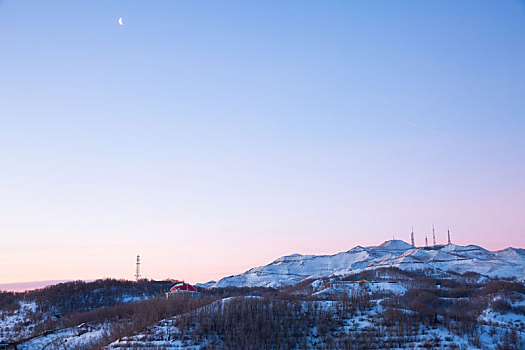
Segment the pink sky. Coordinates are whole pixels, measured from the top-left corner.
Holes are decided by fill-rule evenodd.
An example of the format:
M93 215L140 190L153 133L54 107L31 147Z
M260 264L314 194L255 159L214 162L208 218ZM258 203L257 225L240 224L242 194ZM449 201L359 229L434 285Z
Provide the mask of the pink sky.
M216 3L163 1L152 2L95 0L75 2L0 0L0 46L3 54L0 75L0 283L27 281L93 279L108 277L134 279L136 254L141 254L143 277L184 279L192 283L217 279L268 263L285 254L333 254L360 245L378 245L394 236L409 242L412 225L419 245L435 223L438 242L446 242L446 229L450 226L453 243L479 245L492 250L525 245L525 12L518 1L395 2L314 1L310 2L268 1Z

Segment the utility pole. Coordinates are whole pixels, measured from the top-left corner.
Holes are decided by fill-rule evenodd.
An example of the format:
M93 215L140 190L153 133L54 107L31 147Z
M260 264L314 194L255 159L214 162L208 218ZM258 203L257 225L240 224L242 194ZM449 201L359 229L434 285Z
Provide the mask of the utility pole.
M136 262L136 272L135 277L137 282L139 281L140 277L140 257L141 256L137 255Z
M432 224L433 241L433 243L434 247L436 244L436 240L435 233L434 224Z

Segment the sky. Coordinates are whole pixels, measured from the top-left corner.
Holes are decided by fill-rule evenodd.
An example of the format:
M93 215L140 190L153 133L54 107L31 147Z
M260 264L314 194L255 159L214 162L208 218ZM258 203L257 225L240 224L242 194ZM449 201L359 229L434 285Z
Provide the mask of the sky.
M136 255L140 253L142 277L158 279L174 278L196 283L240 273L288 254L333 254L360 245L376 245L393 238L409 241L412 225L419 246L435 224L438 243L445 243L448 227L456 244L477 244L492 250L525 245L525 2L515 1L195 1L48 1L0 0L0 266L0 283L47 280L92 279L107 277L134 279Z

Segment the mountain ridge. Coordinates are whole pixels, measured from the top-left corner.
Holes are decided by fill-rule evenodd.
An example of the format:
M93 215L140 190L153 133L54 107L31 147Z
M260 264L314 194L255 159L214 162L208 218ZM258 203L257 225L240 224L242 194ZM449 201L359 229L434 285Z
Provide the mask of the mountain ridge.
M395 267L405 270L427 270L437 274L444 274L450 271L461 273L472 271L488 277L515 278L519 280L525 280L525 249L509 247L498 251L490 251L480 246L471 244L464 246L452 244L423 247L415 247L401 240L388 240L379 245L366 247L356 246L347 251L336 253L332 255L306 255L296 254L286 255L276 259L269 264L252 268L241 274L225 277L213 284L209 284L209 288L228 287L279 287L293 285L307 279L313 279L334 276L343 276L380 268Z

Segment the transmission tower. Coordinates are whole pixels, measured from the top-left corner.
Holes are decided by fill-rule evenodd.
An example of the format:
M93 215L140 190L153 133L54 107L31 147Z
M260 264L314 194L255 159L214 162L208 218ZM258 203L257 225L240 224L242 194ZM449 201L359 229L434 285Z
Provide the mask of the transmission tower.
M135 275L136 281L139 281L140 277L140 257L141 256L137 255L136 262L136 273Z
M434 247L436 244L436 240L435 233L434 224L432 224L433 241L433 243Z
M415 246L414 235L413 228L412 226L411 237L411 242L412 246Z

